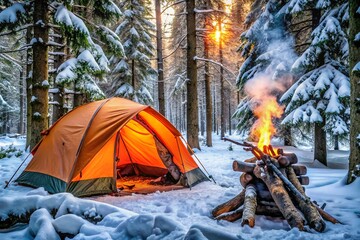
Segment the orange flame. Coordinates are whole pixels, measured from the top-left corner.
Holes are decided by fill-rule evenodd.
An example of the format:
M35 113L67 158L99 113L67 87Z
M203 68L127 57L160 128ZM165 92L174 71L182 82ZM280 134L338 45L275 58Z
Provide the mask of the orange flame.
M276 129L273 124L272 121L273 118L280 118L283 112L284 107L280 106L277 102L275 96L269 96L259 104L254 110L254 115L258 118L251 130L251 135L259 139L258 144L259 149L263 150L265 145L266 146L270 145L270 141L272 136L276 133Z

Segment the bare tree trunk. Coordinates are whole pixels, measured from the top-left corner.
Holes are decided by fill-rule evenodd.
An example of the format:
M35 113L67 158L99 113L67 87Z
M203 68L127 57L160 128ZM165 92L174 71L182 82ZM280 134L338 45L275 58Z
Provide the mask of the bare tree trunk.
M316 159L320 162L326 166L327 166L327 159L326 140L326 133L324 129L325 125L325 118L324 121L321 123L315 123L314 130L314 159Z
M322 123L315 123L314 130L314 135L315 133L314 140L314 159L316 159L322 163L326 166L327 166L327 162L326 141L326 133L324 129L325 125L325 117ZM312 29L315 29L319 24L321 16L321 10L319 9L313 9L312 12Z
M19 96L20 94L19 103L19 113L20 115L18 127L18 132L19 134L23 134L24 132L24 73L27 74L23 66L20 71L19 80ZM23 57L21 57L21 62L23 59Z
M65 114L64 107L65 100L64 99L64 93L65 95L64 87L62 84L58 84L55 80L56 76L54 78L54 87L58 89L58 91L57 92L53 94L53 100L57 103L53 105L53 108L52 123L56 122L57 120ZM57 70L60 65L65 61L65 55L62 55L58 54L54 56L54 68ZM60 44L64 44L64 39L61 37L54 37L55 42ZM64 52L64 54L65 54L65 47L61 47L58 51L59 52Z
M32 48L28 48L26 54L26 142L25 149L27 149L30 145L31 135L31 131L32 123L31 125L32 113L31 99L32 93L32 64ZM29 45L32 38L32 28L28 26L26 34L26 43Z
M359 1L351 0L349 1L350 15L350 26L349 43L350 47L349 56L350 74L351 88L350 107L351 105L350 116L350 120L351 124L350 129L350 148L349 169L347 183L354 182L355 178L360 176L360 72L354 72L353 70L355 65L360 63L360 46L359 42L354 41L355 37L360 31L360 16L357 12L360 6Z
M161 9L161 5L160 0L155 0L156 21L156 30L157 50L157 56L158 76L158 93L159 111L161 114L165 116L165 106L164 87L164 74L163 69L164 69L163 65L162 46L162 28Z
M135 61L133 58L131 61L131 83L134 91L135 93L137 82L136 84L135 71Z
M231 99L229 99L228 106L228 116L229 120L228 118L229 124L229 135L232 135L232 131L231 120ZM231 91L229 88L229 96L231 95Z
M339 136L338 135L334 135L334 150L339 150Z
M204 69L205 89L206 112L206 146L211 147L212 147L212 131L213 125L212 127L213 122L212 109L212 105L211 86L211 82L209 72L210 71L209 67L209 63L207 60L205 63ZM204 39L204 58L208 60L209 54L209 45L207 36L205 36Z
M226 102L225 98L224 79L224 71L223 67L220 67L220 97L221 101L220 108L221 106L220 112L221 110L220 123L220 138L223 139L221 138L225 137L226 125L226 119L225 110ZM218 22L220 35L219 40L219 57L220 63L222 66L223 62L223 56L222 37L222 22L221 17L218 17Z
M195 0L186 0L186 9L187 15L186 19L187 27L187 116L187 139L188 143L192 148L196 148L200 149L199 140L198 133L199 135L198 112L198 104L197 81L197 64L195 59L196 55L196 30L195 5Z
M49 37L48 20L49 20L48 11L48 6L47 1L39 0L34 0L34 12L33 16L34 30L34 38L36 41L33 45L33 59L37 59L33 63L33 77L32 92L33 98L31 102L32 106L32 130L30 145L32 149L41 139L41 131L48 129L48 89L49 85L48 80L48 47L47 45Z

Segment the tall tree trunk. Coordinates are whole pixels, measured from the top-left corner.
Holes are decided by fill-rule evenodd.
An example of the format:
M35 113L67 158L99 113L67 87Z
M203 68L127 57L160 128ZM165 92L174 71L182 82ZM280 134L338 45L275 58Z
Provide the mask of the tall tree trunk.
M294 146L292 137L291 128L290 126L285 125L284 127L283 125L283 129L282 133L284 138L284 145L287 146Z
M26 142L25 149L27 149L30 145L31 135L32 129L31 131L32 126L31 121L32 123L32 107L31 103L32 89L32 74L33 76L32 69L32 61L33 63L32 56L32 48L28 48L26 54ZM28 26L26 34L26 44L30 44L32 37L32 28Z
M355 37L360 31L360 14L356 13L360 7L359 1L351 0L349 1L350 15L350 24L349 45L350 47L349 56L350 74L351 88L350 107L351 105L350 116L350 148L349 169L347 183L351 183L355 178L360 176L360 72L353 72L353 69L356 64L360 64L360 41L354 42Z
M48 86L49 88L48 79L48 47L47 45L49 37L48 20L49 19L48 12L48 6L47 1L41 0L34 0L34 12L33 16L34 30L34 37L37 41L33 45L33 59L37 61L33 61L33 76L32 93L34 101L32 101L32 130L30 146L33 147L40 141L42 131L48 129Z
M225 93L224 84L224 70L222 66L221 65L220 70L220 97L221 101L220 108L221 106L220 127L220 138L223 139L221 138L225 137L226 125L226 117L225 113L226 105ZM219 56L220 64L222 65L223 63L223 56L222 37L222 21L220 16L218 19L219 30L220 34L219 41Z
M136 85L135 70L135 61L133 58L131 61L131 83L133 88L134 94L136 90Z
M158 93L159 111L161 114L165 116L165 105L164 86L164 74L163 69L164 69L163 65L163 61L162 50L163 52L162 45L162 28L161 9L161 5L160 0L155 0L156 20L156 30L157 50L157 64L158 70L157 68L158 74Z
M23 66L20 71L19 80L19 96L20 94L19 103L19 113L20 115L18 127L18 132L19 134L23 134L24 132L24 73L26 74L25 68ZM21 61L23 61L23 57L21 57Z
M232 135L232 131L231 120L231 99L229 99L228 106L228 113L229 129L229 135ZM231 91L229 88L229 96L231 96Z
M338 135L334 135L334 150L339 150L339 136Z
M210 71L209 66L209 62L205 60L204 70L205 90L206 111L206 146L211 147L212 147L212 131L213 125L212 127L213 121L212 110L212 106L211 85L211 81L209 71ZM204 58L207 59L209 58L209 44L208 40L209 40L207 36L205 36L203 41L204 47ZM209 23L210 25L208 18L206 18L206 22L205 25L206 27Z
M65 114L64 107L65 100L64 99L64 93L65 95L64 87L62 84L58 84L55 80L56 76L54 78L54 87L58 90L57 92L53 94L53 101L56 102L53 106L52 124L53 123L57 121L57 120ZM65 55L58 54L54 56L54 68L57 70L61 64L65 61ZM63 45L64 41L63 37L54 37L55 42ZM61 52L65 54L65 47L61 47L57 52Z
M324 129L326 122L325 117L322 119L324 119L322 123L315 123L314 130L314 135L315 133L314 140L314 159L316 159L322 163L326 166L327 166L327 162L326 139L326 133ZM319 24L321 16L321 9L313 9L312 12L312 29L314 30ZM325 62L320 62L319 65L321 66ZM324 61L324 56L322 60L323 61Z
M187 116L187 139L188 143L192 148L196 148L200 149L199 140L198 133L199 135L198 112L198 104L197 81L197 64L195 59L196 53L196 31L195 6L195 0L186 0L186 9L187 15L186 19L187 29Z
M315 123L314 130L314 159L316 159L320 162L326 166L327 166L327 159L326 140L326 133L324 129L325 125L325 118L324 121L321 123Z
M213 92L213 100L212 98L213 102L213 131L215 134L217 127L216 122L217 124L216 117L217 112L216 97L216 87L214 83Z

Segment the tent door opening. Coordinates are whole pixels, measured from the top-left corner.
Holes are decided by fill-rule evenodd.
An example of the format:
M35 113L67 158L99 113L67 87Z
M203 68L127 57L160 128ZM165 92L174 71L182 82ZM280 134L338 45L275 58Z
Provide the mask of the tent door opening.
M135 117L126 124L117 134L114 153L114 157L116 164L117 185L118 189L134 192L145 193L161 190L160 188L168 187L172 185L171 189L166 190L172 190L179 187L183 188L183 186L175 185L179 180L181 176L181 173L179 169L173 161L173 156L171 153L151 129L140 119Z

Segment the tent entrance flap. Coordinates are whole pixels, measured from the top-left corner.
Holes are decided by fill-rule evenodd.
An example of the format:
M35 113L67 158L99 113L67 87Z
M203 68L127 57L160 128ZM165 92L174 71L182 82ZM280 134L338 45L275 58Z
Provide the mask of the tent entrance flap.
M169 171L169 173L175 182L176 182L180 179L181 175L181 173L176 165L173 161L173 156L163 143L160 140L154 132L139 115L135 116L136 121L140 124L153 135L153 136L158 154L160 158Z
M173 160L173 156L167 148L159 139L147 124L134 117L120 130L120 134L116 141L115 148L116 153L114 158L118 159L117 166L118 177L125 176L148 176L157 177L167 175L175 183L180 179L181 173L178 167Z

